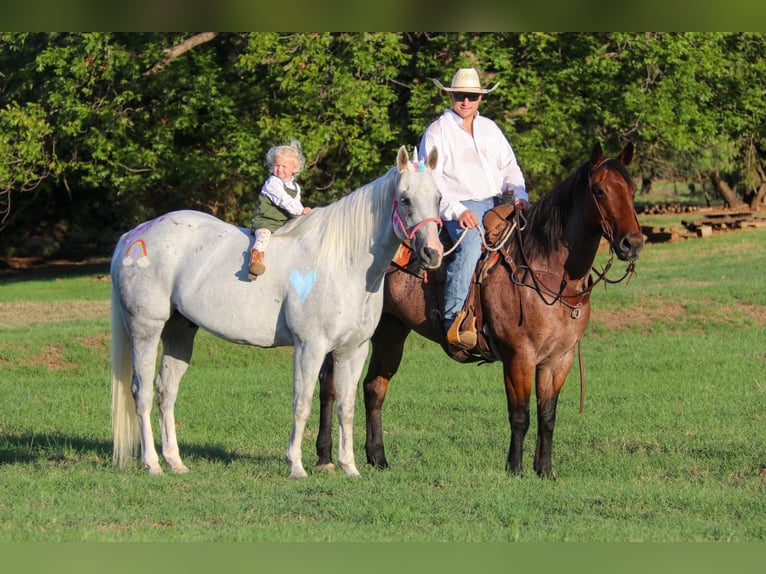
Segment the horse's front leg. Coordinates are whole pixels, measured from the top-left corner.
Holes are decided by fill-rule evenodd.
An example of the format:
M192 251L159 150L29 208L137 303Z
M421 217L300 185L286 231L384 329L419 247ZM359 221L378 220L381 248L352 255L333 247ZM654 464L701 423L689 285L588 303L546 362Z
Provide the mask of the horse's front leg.
M409 327L394 317L384 313L371 340L371 355L367 372L363 384L366 418L366 437L365 448L368 464L378 468L388 468L388 464L385 454L382 426L382 408L390 381L397 371L401 363L405 341L410 331Z
M310 413L313 394L325 354L323 350L296 343L294 348L293 407L293 425L289 442L286 451L286 460L290 468L289 478L303 478L308 476L302 463L302 441L307 421Z
M506 465L506 470L511 474L523 476L523 445L530 424L529 411L531 388L533 373L531 367L525 367L517 357L510 361L504 359L504 376L508 413L511 432L509 448Z
M536 381L538 434L534 462L534 470L541 478L556 479L552 467L552 451L553 437L556 421L557 403L559 396L572 364L573 355L571 354L561 361L538 370Z
M334 365L332 355L328 353L320 371L319 380L320 413L319 422L319 429L316 441L316 450L318 458L316 470L334 472L334 466L332 458L332 435L333 413L335 405L334 376Z
M348 476L358 477L360 475L356 466L353 449L353 434L354 406L358 382L362 372L367 354L367 340L360 345L354 348L335 351L333 355L334 367L334 385L339 426L338 464Z
M552 442L556 416L557 402L558 396L553 396L543 403L538 402L538 431L533 469L540 477L555 480L555 476L552 467Z

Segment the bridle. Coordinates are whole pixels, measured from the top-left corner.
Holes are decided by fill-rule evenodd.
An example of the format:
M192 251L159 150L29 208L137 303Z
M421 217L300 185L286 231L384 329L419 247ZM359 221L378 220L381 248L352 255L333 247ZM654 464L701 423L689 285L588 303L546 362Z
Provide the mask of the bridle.
M624 274L619 279L610 279L606 276L612 266L615 254L612 248L613 234L608 225L608 221L604 211L594 191L594 183L593 178L596 172L603 167L610 158L605 158L590 169L589 173L587 190L592 198L599 217L599 223L604 237L608 240L610 247L609 258L601 272L592 267L592 272L597 277L571 296L578 298L587 296L600 281L605 284L618 284L635 273L635 261L630 261ZM560 302L573 310L572 318L579 317L578 307L567 302L563 296L563 291L567 281L562 279L559 290L555 291L547 288L544 283L537 276L537 272L529 264L524 247L523 232L527 223L519 209L514 212L514 226L519 247L519 251L523 261L523 266L532 278L533 284L529 285L517 279L515 265L511 269L512 282L518 286L533 286L545 304L551 305ZM552 297L549 301L545 295Z
M396 236L403 240L412 240L419 229L426 224L433 222L440 228L442 227L443 223L440 217L433 217L424 219L413 226L409 229L407 228L403 219L400 214L397 199L397 189L395 185L393 196L392 222Z
M598 282L603 281L607 284L614 284L619 283L635 273L635 260L630 261L623 276L616 280L607 278L606 276L613 263L614 255L612 244L614 237L611 229L608 225L607 218L594 190L594 175L608 162L610 158L604 158L589 170L588 189L599 217L599 222L602 232L603 237L608 241L610 248L610 253L609 258L604 268L599 273L594 267L593 271L597 278L589 287L590 291ZM640 228L635 210L633 214L637 225Z

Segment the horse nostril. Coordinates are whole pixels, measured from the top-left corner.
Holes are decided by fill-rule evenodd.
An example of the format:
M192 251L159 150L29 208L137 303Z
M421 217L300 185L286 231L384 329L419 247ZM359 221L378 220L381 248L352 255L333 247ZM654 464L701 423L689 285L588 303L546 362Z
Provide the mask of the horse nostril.
M639 235L640 236L627 236L622 239L619 245L620 252L625 255L625 257L633 260L637 259L639 253L643 247L643 236Z
M427 268L433 268L437 266L440 261L440 254L438 250L434 248L430 247L424 247L422 260Z

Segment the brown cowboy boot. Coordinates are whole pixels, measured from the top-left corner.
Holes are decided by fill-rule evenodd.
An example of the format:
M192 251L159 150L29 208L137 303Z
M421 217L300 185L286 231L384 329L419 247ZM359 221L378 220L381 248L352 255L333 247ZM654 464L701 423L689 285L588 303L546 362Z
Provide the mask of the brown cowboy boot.
M450 347L466 350L471 350L476 346L478 338L476 327L476 318L472 315L467 317L467 313L465 308L456 314L455 320L447 331L447 341Z
M265 273L266 268L263 262L264 252L263 252L252 247L250 254L248 277L250 280L254 280L259 276Z

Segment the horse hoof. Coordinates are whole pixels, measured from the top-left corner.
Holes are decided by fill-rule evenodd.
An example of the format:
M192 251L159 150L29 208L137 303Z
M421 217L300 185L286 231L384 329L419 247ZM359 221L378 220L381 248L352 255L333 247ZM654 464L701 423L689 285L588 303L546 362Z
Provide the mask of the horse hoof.
M292 469L288 477L288 478L293 479L299 479L306 478L309 476L308 475L305 470L301 468L301 469Z
M315 468L316 471L319 472L334 474L336 471L335 467L333 463L324 463L326 464L317 465Z
M341 465L341 467L344 471L346 475L352 477L356 478L360 478L362 476L361 475L355 466L356 465Z
M522 467L517 467L513 466L510 464L506 464L506 471L509 476L516 476L520 478L524 478L525 474Z
M145 469L149 475L156 476L162 475L163 473L162 469L158 466L153 466L147 465L146 464Z
M173 468L172 471L175 474L185 474L189 472L189 469L185 466L181 465L183 466Z

